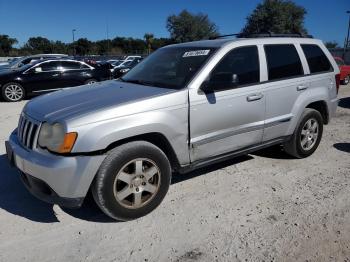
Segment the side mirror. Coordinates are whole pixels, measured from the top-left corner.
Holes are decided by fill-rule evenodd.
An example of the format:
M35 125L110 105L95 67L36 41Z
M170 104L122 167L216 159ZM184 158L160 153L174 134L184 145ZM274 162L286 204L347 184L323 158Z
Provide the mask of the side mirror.
M233 88L237 86L239 82L238 76L237 74L227 73L225 72L222 72L211 75L209 80L206 81L202 83L201 89L205 92L210 92L228 89Z

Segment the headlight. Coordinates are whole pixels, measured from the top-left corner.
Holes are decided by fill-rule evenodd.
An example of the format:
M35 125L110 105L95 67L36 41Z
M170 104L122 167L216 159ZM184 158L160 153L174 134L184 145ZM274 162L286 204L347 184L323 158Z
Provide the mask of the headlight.
M38 142L40 147L46 148L51 151L59 153L67 153L71 152L77 137L77 133L73 132L69 133L66 133L62 124L56 123L52 125L46 122L42 124L39 135Z
M121 73L125 73L129 71L131 69L125 68L127 69L121 69L120 71Z

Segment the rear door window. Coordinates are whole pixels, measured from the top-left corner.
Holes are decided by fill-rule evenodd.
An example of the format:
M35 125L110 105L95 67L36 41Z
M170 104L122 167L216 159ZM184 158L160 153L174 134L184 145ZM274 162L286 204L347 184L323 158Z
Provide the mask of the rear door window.
M300 76L304 74L300 58L296 49L294 45L290 44L280 44L276 45L265 45L264 47L267 61L268 73L268 80L277 80L290 78Z
M302 44L301 46L302 48L308 63L310 71L310 73L320 73L324 72L333 71L331 64L326 56L320 47L316 45L308 44Z
M81 63L77 62L69 61L62 61L61 64L62 69L65 70L74 70L81 69Z

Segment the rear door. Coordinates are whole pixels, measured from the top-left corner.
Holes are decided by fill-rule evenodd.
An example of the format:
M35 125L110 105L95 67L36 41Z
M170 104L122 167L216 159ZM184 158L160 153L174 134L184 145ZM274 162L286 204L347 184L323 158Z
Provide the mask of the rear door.
M220 75L235 75L237 82L237 86L226 89L219 88L210 93L204 93L203 91L195 89L190 89L189 100L190 98L190 142L191 146L190 155L192 162L220 155L260 143L263 135L263 130L265 106L265 98L261 90L260 81L259 55L257 46L246 46L233 49L227 53L212 71L208 77Z
M87 79L93 78L92 71L87 65L78 61L62 61L61 64L61 78L62 80L61 85L62 89L64 87L76 86L84 84Z
M300 95L310 86L304 75L304 68L300 56L302 51L295 44L265 44L263 49L265 54L267 67L267 82L263 85L266 96L266 109L263 141L268 141L288 135L287 132L293 117L292 110L299 95Z

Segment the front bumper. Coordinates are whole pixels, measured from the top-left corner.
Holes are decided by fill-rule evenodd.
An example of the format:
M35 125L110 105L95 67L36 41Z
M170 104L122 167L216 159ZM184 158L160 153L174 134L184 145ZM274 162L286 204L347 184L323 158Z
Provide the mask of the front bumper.
M33 150L29 150L23 147L18 140L16 130L11 135L9 141L6 141L6 147L10 160L22 173L21 178L25 185L31 193L43 201L68 207L79 207L82 203L88 191L93 179L106 155L84 156L63 156L55 155L45 152L40 152Z

